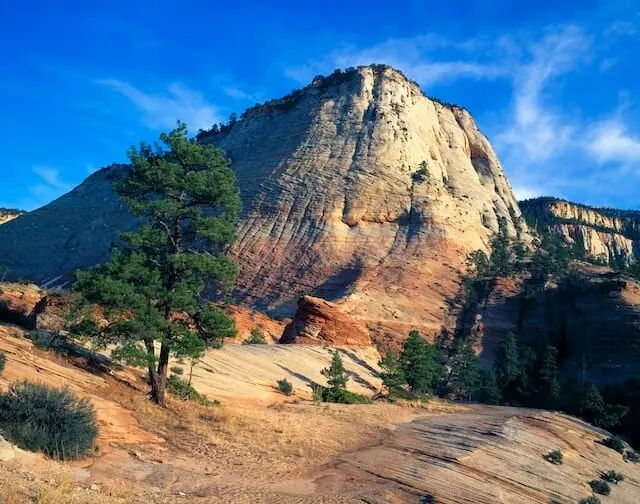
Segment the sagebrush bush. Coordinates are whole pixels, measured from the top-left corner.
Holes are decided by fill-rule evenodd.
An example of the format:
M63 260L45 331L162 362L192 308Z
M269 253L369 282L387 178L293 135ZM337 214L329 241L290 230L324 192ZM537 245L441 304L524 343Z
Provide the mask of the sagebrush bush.
M71 460L83 457L93 449L98 432L94 409L87 399L78 398L68 388L58 389L50 388L44 385L25 381L11 385L7 393L0 394L0 434L21 448L32 451L41 451L51 457L63 460Z
M594 492L603 495L609 495L611 491L610 485L606 481L600 480L592 480L589 484Z
M293 391L293 385L285 378L278 380L277 381L278 390L288 396L292 395Z
M594 496L589 496L591 497L584 498L579 501L579 504L601 504L601 500L598 497Z
M0 373L4 370L6 362L6 356L4 352L0 352Z
M35 346L42 349L53 351L57 353L65 355L69 353L69 343L65 337L55 332L39 330L34 330L29 333L29 336Z
M556 465L561 465L563 462L563 456L562 452L558 450L555 450L548 453L543 456L545 460Z
M624 476L620 473L613 470L610 470L609 472L603 473L601 477L605 480L612 483L617 484L620 482L624 481Z
M243 344L248 345L258 345L258 344L262 345L267 343L264 335L261 329L255 328L251 330L250 337L243 341Z
M623 440L618 437L610 437L601 441L601 444L610 448L620 453L624 453L625 446Z
M627 450L624 456L624 459L629 462L634 463L640 463L640 454L636 452L631 450Z
M182 376L184 373L184 368L183 368L179 366L172 366L170 369L170 371L174 374L178 376Z

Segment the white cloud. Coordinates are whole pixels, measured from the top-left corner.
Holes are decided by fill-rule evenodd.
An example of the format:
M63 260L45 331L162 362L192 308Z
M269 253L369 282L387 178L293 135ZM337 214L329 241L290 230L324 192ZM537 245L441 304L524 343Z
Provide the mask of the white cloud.
M41 178L45 185L53 189L60 190L67 190L70 188L69 184L62 181L60 177L60 171L55 168L48 167L32 166L32 171Z
M634 137L628 133L627 129L620 119L612 119L600 123L593 127L587 146L587 148L596 158L601 163L607 163L611 162L626 165L630 163L636 163L640 162L640 137Z
M161 94L146 93L125 82L113 79L97 80L98 84L105 86L127 97L142 114L143 122L151 129L162 129L174 127L178 119L186 123L191 130L209 127L220 120L216 110L212 105L208 104L201 94L176 83L169 85L165 93Z
M375 63L386 64L398 68L425 87L467 77L474 80L491 79L505 75L504 69L494 64L455 58L438 59L432 53L445 48L450 50L467 54L485 44L475 39L452 41L435 34L428 34L414 37L391 39L367 48L358 48L351 46L344 46L321 59L285 69L285 75L305 85L317 74L327 74L337 68L344 68Z
M545 91L553 79L574 69L582 63L588 55L590 40L580 29L570 26L548 35L541 41L530 47L530 60L515 64L512 70L514 95L512 116L507 125L496 137L497 148L506 154L507 159L516 156L520 164L539 163L557 155L569 148L573 140L575 126L563 116L561 111L555 111L550 102L545 100Z

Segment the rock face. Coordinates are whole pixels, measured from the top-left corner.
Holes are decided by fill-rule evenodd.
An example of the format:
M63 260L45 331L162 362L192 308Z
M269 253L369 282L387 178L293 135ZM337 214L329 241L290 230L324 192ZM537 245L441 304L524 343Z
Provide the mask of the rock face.
M274 320L263 313L249 309L245 307L234 305L228 305L224 309L227 314L232 317L235 323L237 333L236 338L225 340L225 343L241 343L250 337L252 330L259 330L264 337L267 343L277 343L282 335L284 330L290 319L278 320Z
M298 309L294 318L286 327L279 343L289 344L294 343L300 344L350 346L371 346L372 342L365 326L344 313L338 306L325 300L309 296L305 296L299 299Z
M520 279L499 279L481 313L484 328L481 358L488 363L493 362L497 346L507 331L516 332L522 342L535 346L542 343L557 346L563 357L562 371L566 377L582 377L589 383L603 384L617 382L637 374L640 357L640 284L629 277L605 267L582 264L575 264L566 278L556 285L550 285L535 298L524 298Z
M521 202L521 208L529 223L542 229L547 229L560 236L568 243L572 244L577 252L589 259L608 265L624 268L640 259L640 211L623 211L611 209L599 209L552 198L539 198Z
M20 210L14 209L0 208L0 225L10 221L24 214L24 212Z
M365 322L374 333L407 334L412 327L435 335L445 320L447 300L459 290L458 280L467 252L486 248L501 222L509 236L526 235L526 228L511 189L493 149L466 109L443 105L424 96L419 87L388 66L368 66L321 78L291 96L252 108L221 132L200 135L201 140L222 147L232 160L242 192L245 211L233 252L242 269L234 296L248 306L282 317L293 315L299 295L308 293L339 303L344 311ZM0 228L0 263L8 264L12 275L54 285L69 281L75 269L104 260L118 233L135 225L110 185L124 171L120 166L99 171L74 190L50 204Z
M28 329L34 329L36 325L36 314L38 305L45 296L45 292L35 285L31 284L5 283L0 283L0 321L19 325Z

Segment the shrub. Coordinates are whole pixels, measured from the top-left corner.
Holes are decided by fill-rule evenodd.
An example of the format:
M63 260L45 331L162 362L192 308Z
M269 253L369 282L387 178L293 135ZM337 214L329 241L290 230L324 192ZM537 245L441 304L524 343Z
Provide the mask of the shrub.
M579 504L601 504L601 502L599 498L595 496L589 496L591 497L584 498L580 500Z
M4 370L6 362L6 356L4 352L0 352L0 373Z
M170 369L170 370L174 375L181 376L184 374L184 368L183 368L179 366L172 366Z
M315 383L311 386L313 397L313 401L316 403L324 402L346 404L371 404L372 400L370 397L346 390L342 390L337 393L330 388Z
M288 396L292 395L293 393L293 385L285 378L278 380L277 381L278 390Z
M250 337L243 341L243 344L251 345L262 344L267 344L266 339L262 331L258 328L253 328L250 333Z
M215 404L215 401L210 401L205 395L200 393L187 382L176 375L171 375L167 380L167 391L175 395L184 400L190 400L205 406Z
M68 389L53 389L41 384L26 382L12 384L8 392L0 395L0 430L3 436L23 449L43 452L48 456L64 460L70 460L83 457L93 448L98 432L94 410L88 400L79 398Z
M627 450L624 456L625 461L627 461L633 463L639 463L640 461L640 454L636 452L631 450Z
M624 451L625 446L623 440L618 437L610 437L601 441L601 444L618 452L622 454Z
M554 450L544 455L544 459L553 464L557 465L561 465L563 462L563 456L562 452L558 450Z
M40 330L34 330L29 333L29 336L35 346L42 349L52 351L66 356L69 352L69 344L66 338L55 332Z
M624 477L622 474L615 471L614 470L610 470L609 472L603 473L601 477L605 480L611 483L617 484L620 482L624 481Z
M603 495L609 495L611 491L610 485L606 481L600 480L592 480L589 484L594 492Z

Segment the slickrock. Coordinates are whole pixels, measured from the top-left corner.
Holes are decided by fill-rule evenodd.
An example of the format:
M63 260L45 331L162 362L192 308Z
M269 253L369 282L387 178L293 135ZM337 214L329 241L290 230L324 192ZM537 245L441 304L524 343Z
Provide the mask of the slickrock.
M348 346L371 346L372 342L367 329L364 325L343 312L337 305L322 299L304 295L298 302L298 309L294 318L287 326L279 343L314 344Z

